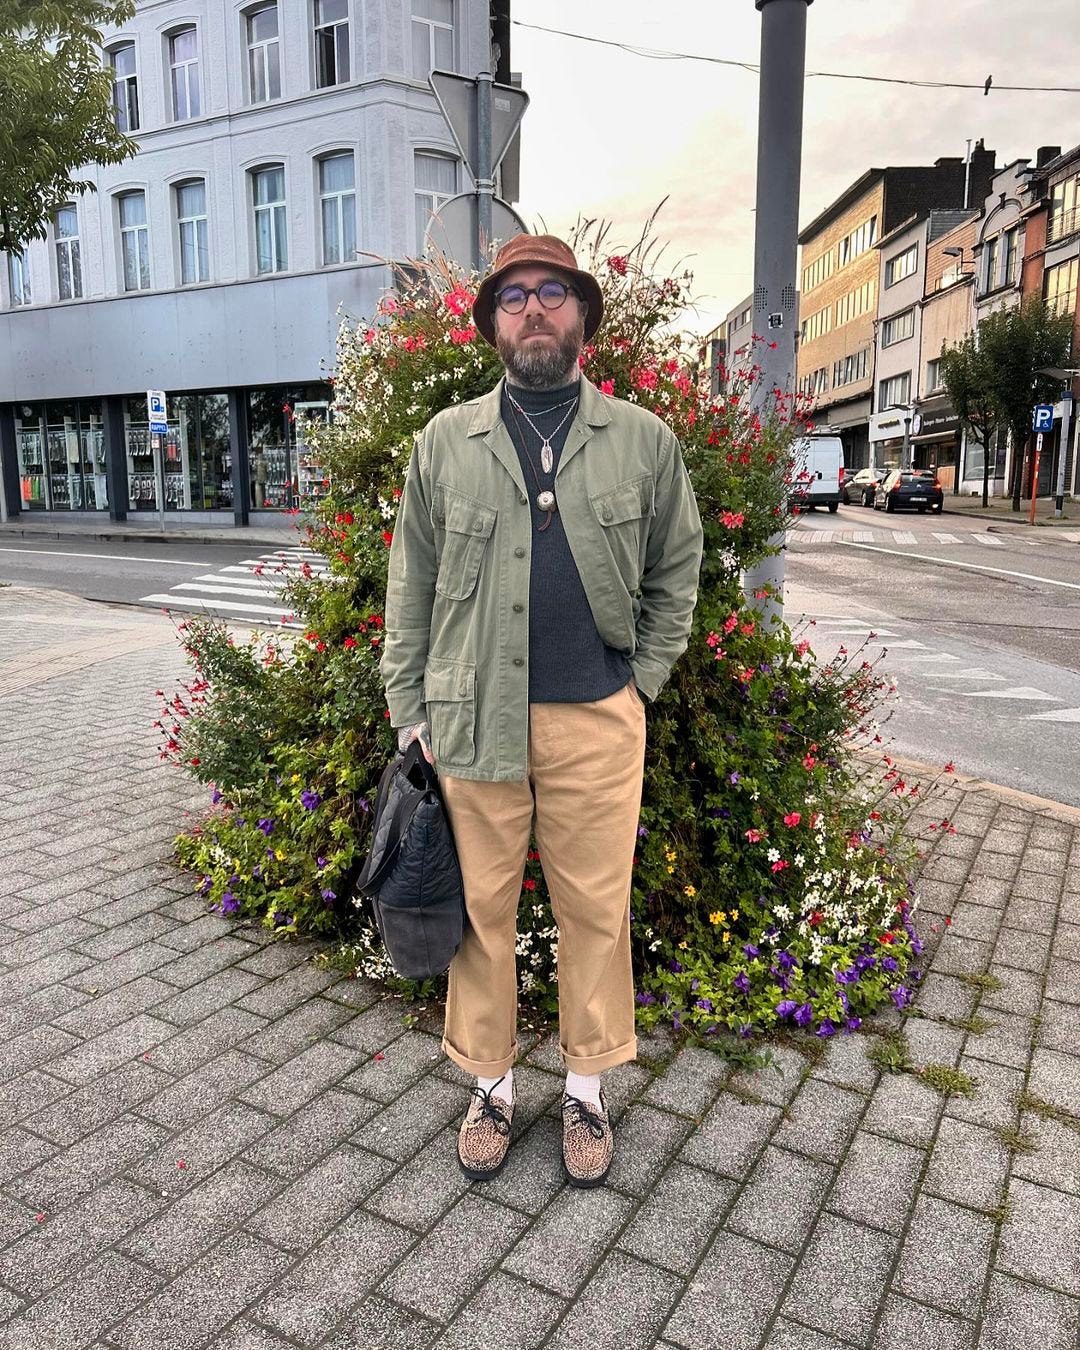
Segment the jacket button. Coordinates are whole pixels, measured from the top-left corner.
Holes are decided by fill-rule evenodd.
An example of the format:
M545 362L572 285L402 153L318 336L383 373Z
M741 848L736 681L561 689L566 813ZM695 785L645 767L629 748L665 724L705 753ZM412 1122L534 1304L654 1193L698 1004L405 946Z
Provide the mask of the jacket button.
M519 494L519 502L522 504L526 504L528 499L524 494Z
M480 532L483 527L483 522L478 519L474 521L473 528L474 532Z
M520 613L524 611L524 607L521 603L516 603L512 606L514 613Z
M525 549L519 546L515 548L514 553L514 557L521 558L525 556Z
M518 667L523 666L524 662L523 658L519 657L515 657L513 660L513 664Z
M612 519L612 513L609 507L605 507L602 512L602 519L606 522L610 522Z

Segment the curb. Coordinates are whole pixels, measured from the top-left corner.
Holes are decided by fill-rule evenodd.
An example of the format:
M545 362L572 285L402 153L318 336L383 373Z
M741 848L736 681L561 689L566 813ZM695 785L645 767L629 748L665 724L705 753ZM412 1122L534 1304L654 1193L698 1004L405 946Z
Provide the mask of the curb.
M997 799L1073 825L1080 825L1080 808L1032 794L971 775L957 773L949 775L949 780L968 792L979 792ZM890 754L892 761L906 772L937 776L942 772L942 766L930 764Z
M58 530L42 528L24 528L8 525L0 525L0 539L8 536L53 541L68 541L168 543L175 542L245 545L254 544L271 544L279 547L295 546L298 536L295 531L238 535L233 529L223 526L220 533L180 530L160 531L140 530Z

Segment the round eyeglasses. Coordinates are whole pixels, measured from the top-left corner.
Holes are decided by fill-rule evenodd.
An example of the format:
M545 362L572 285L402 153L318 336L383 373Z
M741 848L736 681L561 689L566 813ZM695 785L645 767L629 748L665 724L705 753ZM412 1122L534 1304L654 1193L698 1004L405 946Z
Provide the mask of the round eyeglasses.
M580 299L580 292L575 288L553 279L542 281L535 289L513 284L503 288L494 296L496 305L508 314L515 315L520 313L526 308L530 296L536 295L541 306L547 310L556 310L564 304L568 294L572 293Z

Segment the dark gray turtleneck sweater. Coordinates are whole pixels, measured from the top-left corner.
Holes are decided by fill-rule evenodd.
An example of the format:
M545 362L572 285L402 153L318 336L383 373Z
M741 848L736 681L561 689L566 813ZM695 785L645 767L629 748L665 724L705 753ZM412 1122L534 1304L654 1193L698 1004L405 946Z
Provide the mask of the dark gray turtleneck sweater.
M633 674L627 657L604 643L597 628L557 509L547 530L540 530L547 516L535 506L540 490L555 490L555 476L573 417L569 418L550 442L553 454L552 472L544 473L540 460L541 440L509 402L509 393L545 435L550 434L571 407L544 412L578 395L579 381L560 389L537 391L506 385L502 400L502 416L518 454L531 505L533 528L529 608L529 702L594 702L609 696L626 685Z

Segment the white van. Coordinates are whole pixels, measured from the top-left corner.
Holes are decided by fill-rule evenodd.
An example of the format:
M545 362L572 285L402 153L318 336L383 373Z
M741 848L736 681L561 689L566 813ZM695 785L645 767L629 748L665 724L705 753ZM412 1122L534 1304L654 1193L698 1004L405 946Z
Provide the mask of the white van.
M801 438L793 444L792 481L788 505L804 510L825 505L831 513L836 513L840 504L844 470L842 441L837 435L820 434Z

